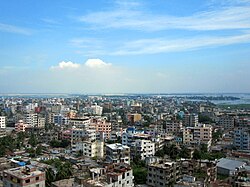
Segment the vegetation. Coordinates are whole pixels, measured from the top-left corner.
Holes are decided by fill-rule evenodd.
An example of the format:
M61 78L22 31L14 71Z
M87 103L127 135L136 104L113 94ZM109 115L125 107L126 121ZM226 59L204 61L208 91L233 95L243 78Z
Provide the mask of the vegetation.
M57 159L50 159L52 160L43 161L43 162L52 166L52 168L48 168L46 171L46 186L50 187L52 182L59 180L66 179L70 178L72 176L73 172L72 166L70 162L62 162L61 160ZM54 167L55 169L55 170L53 169ZM55 171L56 169L56 173Z
M145 162L146 161L142 161L139 156L136 156L133 160L133 162L131 164L133 171L134 178L135 180L135 184L145 184L147 179L147 170Z
M183 146L180 148L179 149L176 145L172 144L169 144L171 145L164 146L162 150L157 151L155 154L155 156L164 157L166 155L168 155L171 159L186 158L190 158L189 150L184 146Z
M221 152L213 153L208 152L201 148L200 152L198 149L195 149L193 155L193 159L198 160L202 159L211 160L219 159L225 157L225 154Z
M206 124L214 122L213 121L210 117L203 115L199 114L198 117L199 124L200 123L205 123Z
M68 140L60 140L62 141L57 140L53 140L50 142L50 146L56 148L65 148L69 146L70 145L70 141Z
M220 107L218 108L227 109L240 109L245 110L246 109L250 109L250 104L221 104L216 106Z

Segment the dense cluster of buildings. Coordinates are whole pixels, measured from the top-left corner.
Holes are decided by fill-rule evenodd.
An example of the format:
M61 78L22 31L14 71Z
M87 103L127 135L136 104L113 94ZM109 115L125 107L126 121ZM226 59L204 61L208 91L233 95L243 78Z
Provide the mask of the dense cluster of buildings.
M126 187L140 185L137 179L138 175L133 170L138 161L145 163L141 166L146 173L143 179L143 185L151 187L172 186L178 187L195 186L221 185L228 186L232 185L239 186L250 185L249 175L250 171L250 110L219 108L215 105L206 101L190 101L186 98L157 95L142 95L138 96L82 96L60 97L1 97L0 102L0 139L8 136L17 137L21 132L26 135L27 141L22 142L23 146L1 155L6 159L6 163L12 163L16 158L23 163L15 167L11 165L1 170L1 179L3 186L10 187L26 186L33 187L44 187L46 179L45 174L49 167L57 172L54 166L42 165L42 161L56 159L67 160L73 164L74 170L70 178L51 182L51 186L83 186ZM32 157L28 151L32 148L37 149L38 145L44 147L43 152ZM33 135L36 139L37 144L33 148L29 139ZM197 157L197 153L210 155L209 159ZM53 145L59 142L68 144L64 147ZM224 156L221 158L210 157L219 154ZM219 180L224 176L226 180Z

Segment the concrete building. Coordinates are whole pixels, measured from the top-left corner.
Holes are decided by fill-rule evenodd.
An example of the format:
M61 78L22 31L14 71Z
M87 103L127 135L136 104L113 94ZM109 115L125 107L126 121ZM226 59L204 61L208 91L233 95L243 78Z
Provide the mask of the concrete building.
M93 141L95 142L87 141L81 141L77 142L74 142L71 144L72 148L72 152L76 153L77 151L81 151L83 156L90 157L94 157L103 158L104 154L104 142L100 141Z
M3 183L4 187L45 187L45 172L43 172L30 165L28 165L24 167L14 168L6 170L3 171Z
M135 113L131 114L128 114L127 116L128 122L129 120L132 124L137 122L141 121L141 114Z
M100 120L93 120L94 124L91 125L95 125L96 129L96 132L99 133L100 133L101 140L108 139L110 139L112 128L111 124L110 122L106 122L106 120L102 119Z
M0 128L6 128L6 117L4 116L0 116Z
M38 117L37 126L39 128L44 128L45 126L45 118L41 117Z
M24 120L26 124L32 127L37 127L38 123L38 115L35 113L26 113L24 116Z
M217 173L220 174L230 176L234 176L238 170L242 168L247 165L246 164L246 163L241 161L228 159L226 158L223 158L219 159L219 160L217 164Z
M233 116L223 115L225 116L220 116L219 119L218 124L223 127L223 128L227 130L232 129L233 129L235 124L235 120Z
M53 121L55 124L62 125L68 124L68 118L62 115L63 114L57 114L59 115L54 115L53 118L54 118Z
M172 185L170 184L174 184L180 177L180 171L179 164L176 162L168 161L164 161L166 162L149 164L148 167L147 182L145 183L151 187L167 187Z
M106 147L106 159L108 162L115 163L125 163L130 164L130 148L127 146L117 143L113 144L107 144Z
M0 138L7 136L6 129L0 128Z
M250 149L250 132L248 127L236 127L234 130L234 145L237 149L248 150Z
M85 128L72 128L71 141L73 142L82 140L95 141L96 139L96 131L91 129Z
M91 107L91 111L93 115L96 115L101 116L102 115L103 107L99 106L96 104L92 106Z
M20 132L25 132L25 129L29 126L27 124L22 121L24 120L19 120L15 125L15 131Z
M133 157L138 156L139 156L141 160L145 160L145 158L154 156L155 152L155 143L151 142L153 141L148 140L144 140L136 139L131 148L131 154Z
M169 120L167 121L166 122L166 133L176 133L180 132L180 131L182 128L182 123L181 121Z
M108 165L104 168L94 168L90 169L91 178L86 180L82 181L81 186L88 187L133 187L134 185L133 180L134 178L133 173L131 168L128 164L122 163L118 163L120 164L114 164Z
M198 125L198 114L193 113L191 114L187 113L189 114L185 114L184 117L184 126L187 127L193 127L197 125Z
M208 145L209 148L211 146L212 136L212 126L203 124L199 124L194 127L185 127L183 130L183 143L188 145L193 144L197 144L204 143Z

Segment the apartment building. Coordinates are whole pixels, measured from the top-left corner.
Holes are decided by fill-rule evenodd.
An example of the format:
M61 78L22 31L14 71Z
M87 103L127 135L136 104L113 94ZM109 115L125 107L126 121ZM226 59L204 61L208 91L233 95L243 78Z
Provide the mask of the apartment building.
M81 141L77 142L74 142L71 144L72 148L72 152L76 153L77 151L81 151L83 156L90 157L94 157L103 158L104 154L104 142L100 141L93 141L95 142L87 141Z
M104 168L94 168L90 169L90 172L91 178L85 179L83 182L82 180L80 186L91 187L133 187L134 185L133 180L134 178L132 169L128 164L122 163L118 163L120 164L112 164L108 165Z
M154 143L150 140L143 140L137 139L132 145L131 149L131 153L132 157L139 156L141 160L146 160L144 159L150 157L154 156L155 152L155 143Z
M186 144L195 144L206 143L208 146L209 147L211 146L212 136L212 127L211 125L199 124L194 127L185 127L183 130L183 143Z
M15 125L15 131L20 132L25 132L25 131L28 126L28 124L24 123L24 121L23 120L19 120Z
M115 163L125 163L130 164L130 148L127 146L117 143L113 144L107 144L106 147L106 159L108 162Z
M38 115L35 113L27 113L25 114L24 115L24 120L26 124L32 127L37 127L38 123Z
M153 163L148 165L148 169L147 180L146 184L149 186L154 187L167 187L172 185L170 184L174 184L180 177L180 168L179 163L170 161L163 161L159 163Z
M32 187L45 187L45 172L38 170L33 166L32 165L28 165L24 167L22 167L14 168L6 170L3 171L3 186L6 187L25 187L23 186Z
M176 133L180 132L180 131L182 128L182 122L180 121L173 120L170 120L166 121L166 127L165 129L166 133Z
M187 127L194 127L194 126L198 125L198 114L193 113L191 114L188 113L184 115L184 126Z
M232 129L234 128L235 124L235 120L233 116L225 115L224 116L220 116L219 119L218 124L223 127L223 128L227 130Z
M250 132L248 127L236 127L234 130L234 145L237 149L248 150L250 149Z
M0 116L0 127L1 129L6 128L6 117L4 116Z
M142 117L141 118L141 114L135 113L131 114L127 114L127 118L129 122L130 121L132 124L137 122L141 121Z

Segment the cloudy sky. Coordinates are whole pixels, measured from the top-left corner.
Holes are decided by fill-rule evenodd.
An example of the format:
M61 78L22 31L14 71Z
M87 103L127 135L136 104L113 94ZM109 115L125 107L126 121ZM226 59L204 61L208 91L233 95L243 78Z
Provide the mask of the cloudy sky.
M0 4L0 93L143 93L218 92L250 92L250 0L131 0L101 0L95 1L73 0L45 0L41 1L27 0L2 0Z

